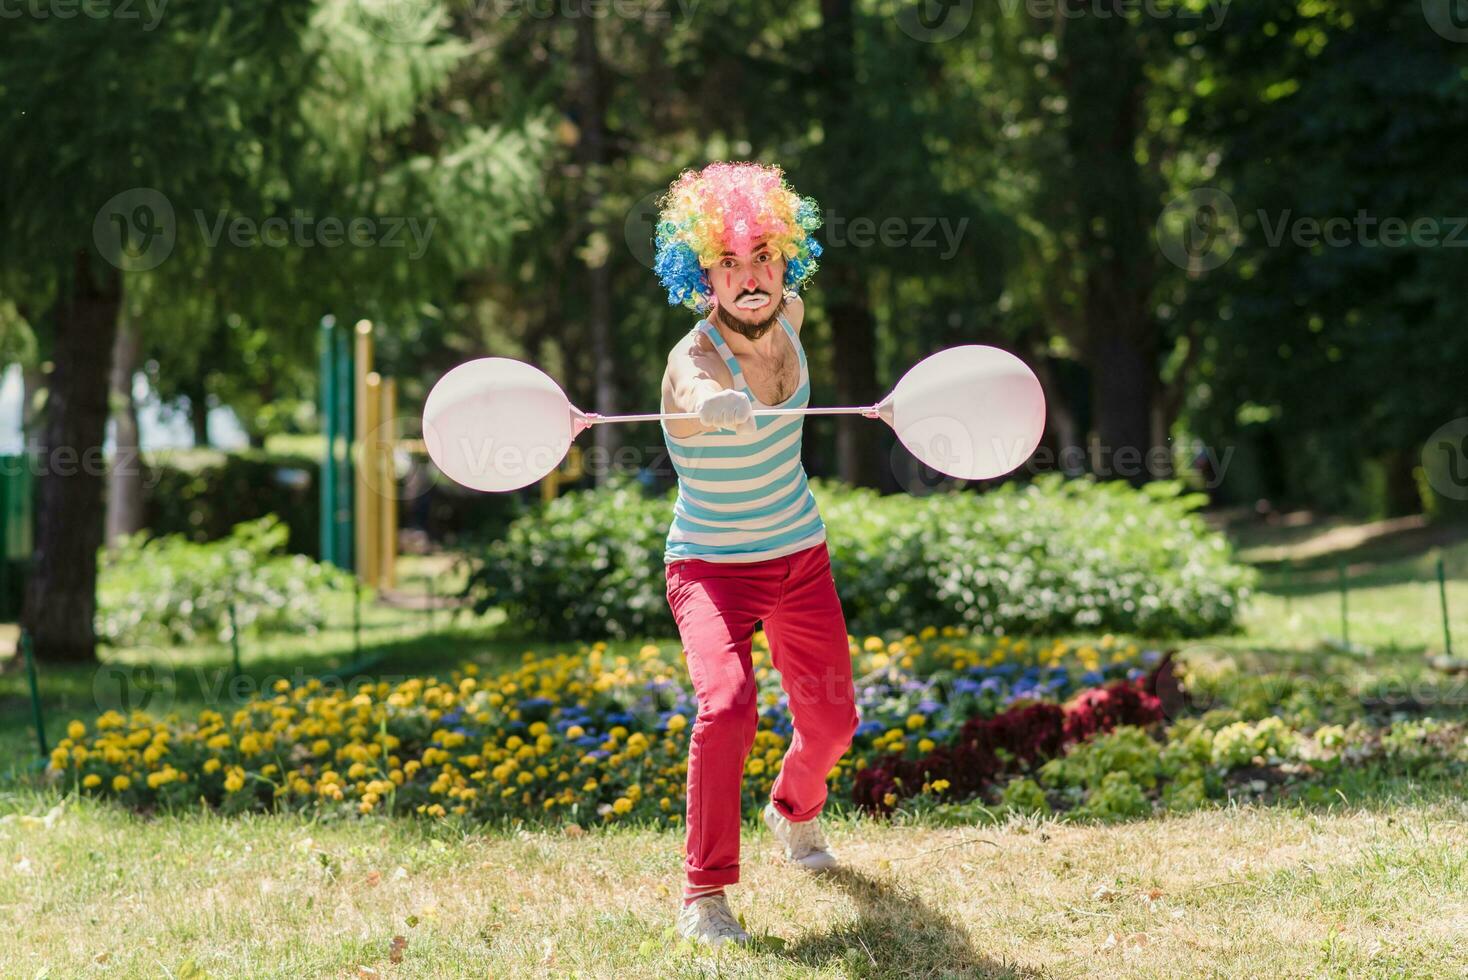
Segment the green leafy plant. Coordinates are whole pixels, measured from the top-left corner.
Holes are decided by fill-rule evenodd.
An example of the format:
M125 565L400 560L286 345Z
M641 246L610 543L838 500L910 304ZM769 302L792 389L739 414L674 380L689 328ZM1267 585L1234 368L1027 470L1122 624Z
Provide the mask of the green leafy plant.
M906 622L1028 635L1103 630L1161 636L1210 634L1229 629L1253 580L1250 570L1233 562L1224 538L1208 530L1194 512L1203 496L1183 493L1175 481L1135 487L1052 475L982 493L962 492L929 496L885 495L818 479L811 482L827 528L832 567L851 633L875 633ZM662 555L673 496L648 496L626 479L597 490L570 494L513 522L505 537L489 546L469 587L480 611L498 605L527 630L560 640L667 634L674 629L665 596Z
M150 537L144 534L125 537L114 551L101 553L98 622L99 634L114 645L148 642L179 643L227 637L231 603L237 628L260 631L314 631L322 624L321 597L325 591L351 587L351 577L332 566L314 562L304 556L283 554L290 530L273 515L237 525L226 539L205 544L194 543L181 535Z

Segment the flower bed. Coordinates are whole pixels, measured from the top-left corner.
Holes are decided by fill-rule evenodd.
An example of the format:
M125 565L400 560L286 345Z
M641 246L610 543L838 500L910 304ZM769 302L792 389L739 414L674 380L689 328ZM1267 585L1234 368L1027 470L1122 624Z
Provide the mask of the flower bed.
M223 711L208 709L189 719L108 712L90 724L77 719L52 755L52 769L81 790L140 807L206 803L227 812L326 807L365 813L463 814L479 818L611 820L633 817L674 824L681 819L688 736L695 709L679 649L648 644L632 655L615 655L598 643L575 654L526 655L520 665L488 678L471 664L444 679L427 677L342 690L314 680L296 686L280 680L271 694ZM1065 700L1099 683L1138 677L1157 654L1104 639L1094 646L974 637L955 628L930 629L889 642L873 636L852 644L862 719L853 747L831 775L832 795L847 799L870 756L923 758L977 719L1032 700ZM766 798L791 734L785 700L761 633L753 650L761 719L747 767L746 802L753 809Z

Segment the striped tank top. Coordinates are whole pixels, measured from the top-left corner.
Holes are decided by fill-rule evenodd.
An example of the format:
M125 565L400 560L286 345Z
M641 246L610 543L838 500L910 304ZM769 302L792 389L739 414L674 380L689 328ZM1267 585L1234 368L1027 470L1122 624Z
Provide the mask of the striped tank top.
M662 422L663 435L678 479L678 491L664 554L664 563L689 558L718 562L754 562L788 555L826 540L825 527L808 484L801 457L804 415L755 417L757 430L751 434L720 430L676 438ZM747 386L738 362L715 325L706 319L697 324L729 367L734 388L747 394L756 409L805 407L810 401L810 386L806 356L797 333L782 314L778 319L799 358L799 381L795 392L778 406L761 403Z

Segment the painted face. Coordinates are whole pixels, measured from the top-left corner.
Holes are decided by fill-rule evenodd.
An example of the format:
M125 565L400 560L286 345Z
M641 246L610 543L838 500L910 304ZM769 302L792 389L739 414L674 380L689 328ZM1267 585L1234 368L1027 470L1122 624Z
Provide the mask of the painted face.
M714 292L714 314L719 325L738 331L751 339L757 339L769 329L784 306L784 278L786 263L783 255L763 241L758 241L745 252L727 252L711 267L706 270Z

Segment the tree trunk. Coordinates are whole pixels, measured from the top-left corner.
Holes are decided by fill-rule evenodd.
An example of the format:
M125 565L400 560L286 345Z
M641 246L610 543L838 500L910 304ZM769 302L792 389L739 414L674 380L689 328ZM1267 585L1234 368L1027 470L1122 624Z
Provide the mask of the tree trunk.
M140 452L138 409L133 394L133 384L141 347L140 332L130 316L123 312L119 319L111 376L111 391L116 410L113 414L115 429L113 464L109 470L106 515L106 542L111 548L119 537L136 533L143 528L142 488L142 462Z
M825 181L826 211L849 219L860 212L860 206L846 190L857 183L847 175L861 164L863 147L870 136L861 123L854 100L856 95L854 11L851 0L821 0L822 27L816 72L819 79L823 140L819 154ZM850 249L823 264L824 286L831 325L837 404L846 405L872 404L881 397L876 380L876 318L871 307L867 278ZM880 487L882 467L878 445L879 429L858 415L836 417L837 474L844 481L856 486Z
M1094 368L1093 400L1096 423L1096 443L1092 458L1093 470L1104 479L1122 478L1138 486L1150 479L1147 454L1152 430L1152 405L1156 378L1155 357L1123 329L1097 329L1092 346L1092 361Z
M1155 399L1159 396L1158 329L1150 307L1156 260L1150 230L1155 219L1155 189L1149 188L1135 152L1146 90L1141 38L1135 25L1125 19L1122 0L1102 0L1108 15L1067 20L1061 78L1068 101L1066 137L1073 168L1068 190L1075 198L1085 271L1082 348L1092 372L1095 438L1092 466L1102 478L1124 478L1137 486L1147 481Z
M207 392L201 376L191 382L186 391L189 404L189 416L192 429L193 447L204 448L209 445Z
M882 396L877 390L875 355L876 318L870 308L862 276L857 268L848 264L832 270L832 300L829 305L833 339L833 367L835 372L836 402L841 405L873 404ZM855 486L878 487L882 477L877 438L881 431L861 416L837 416L837 469L839 478Z
M109 375L122 291L119 273L110 267L94 280L88 251L77 252L71 284L62 287L54 320L53 364L39 448L42 472L38 483L36 545L33 568L27 587L21 622L33 637L35 653L40 660L60 662L96 662L94 619L96 603L97 553L102 542L105 468L102 452L108 409Z
M577 98L580 132L577 148L585 188L584 215L598 215L602 212L601 199L606 153L602 74L596 40L597 20L584 12L576 19L577 57L580 80ZM595 412L614 415L617 411L615 357L612 329L610 254L598 255L591 248L587 269L588 326L592 347ZM596 485L601 486L610 474L612 457L620 442L620 426L600 425L591 428L596 461L592 473ZM610 237L607 230L599 223L590 227L589 234Z

